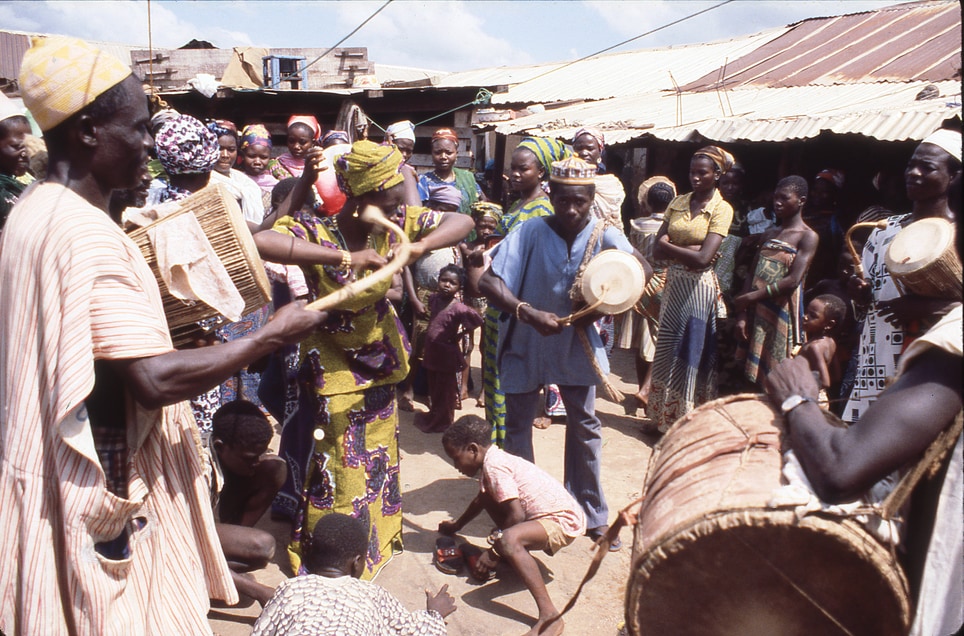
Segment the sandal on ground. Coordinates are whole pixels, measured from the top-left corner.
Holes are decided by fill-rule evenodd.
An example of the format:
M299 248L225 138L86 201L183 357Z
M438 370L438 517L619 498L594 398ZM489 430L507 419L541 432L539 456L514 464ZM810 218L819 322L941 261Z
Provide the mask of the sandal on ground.
M603 538L608 530L608 526L601 526L595 528L589 529L586 534L594 543L598 542L600 538ZM618 535L613 538L609 544L608 550L611 552L618 552L622 547L622 543Z
M439 537L436 541L436 547L433 559L435 567L442 572L448 574L457 574L463 565L463 559L461 550L456 545L455 540L450 537Z
M470 577L474 580L483 583L492 580L496 575L495 569L490 569L483 578L476 575L475 566L478 560L483 555L483 550L480 548L471 544L465 543L460 546L461 553L464 557L469 570Z

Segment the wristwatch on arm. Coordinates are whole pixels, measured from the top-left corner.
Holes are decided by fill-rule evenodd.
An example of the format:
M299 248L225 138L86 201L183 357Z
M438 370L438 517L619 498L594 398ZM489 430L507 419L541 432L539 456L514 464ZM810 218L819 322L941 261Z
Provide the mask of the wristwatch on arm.
M789 414L793 410L805 402L817 403L814 398L807 397L797 394L795 394L788 397L781 403L780 407L781 413L785 416Z

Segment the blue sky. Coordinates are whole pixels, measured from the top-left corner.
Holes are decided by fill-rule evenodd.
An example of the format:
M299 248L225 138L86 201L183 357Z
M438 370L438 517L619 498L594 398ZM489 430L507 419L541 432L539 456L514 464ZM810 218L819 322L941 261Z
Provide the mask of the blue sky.
M720 0L569 0L543 1L433 0L396 0L342 46L366 46L371 60L380 63L451 71L503 65L513 65L575 59L719 3ZM175 48L194 38L207 40L219 47L250 45L273 47L327 47L337 42L381 6L384 1L171 1L155 0L150 3L154 47ZM735 0L701 16L631 43L622 49L638 49L723 39L789 24L806 18L864 11L896 4L893 0ZM71 35L88 39L147 46L147 2L140 0L86 1L0 2L0 28Z

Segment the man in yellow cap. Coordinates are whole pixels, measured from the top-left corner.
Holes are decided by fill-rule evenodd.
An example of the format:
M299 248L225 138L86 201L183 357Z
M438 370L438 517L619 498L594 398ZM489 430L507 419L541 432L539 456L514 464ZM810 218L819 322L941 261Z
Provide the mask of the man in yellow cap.
M635 255L648 275L653 271L618 228L607 227L590 213L595 192L595 166L575 156L551 164L550 180L553 215L529 221L506 238L492 251L492 263L478 284L491 303L509 315L505 330L500 326L498 359L501 385L506 394L506 431L505 450L533 462L532 425L538 404L540 385L557 384L566 408L565 486L585 511L589 536L596 540L607 531L608 509L602 490L600 472L602 436L594 405L597 373L608 374L608 364L599 334L591 323L595 315L569 325L560 319L576 309L571 292L587 261L603 249L617 249ZM610 549L618 549L618 538Z
M140 84L125 65L80 40L53 37L36 40L24 57L20 80L24 101L43 131L49 151L49 176L26 191L11 211L0 245L0 510L0 542L6 553L0 564L0 631L6 634L208 634L209 597L236 603L237 595L214 529L204 462L194 421L184 400L222 381L234 371L286 343L298 342L326 317L296 304L281 312L262 331L221 346L185 351L173 350L155 278L137 248L106 214L110 191L138 184L151 141L147 103Z

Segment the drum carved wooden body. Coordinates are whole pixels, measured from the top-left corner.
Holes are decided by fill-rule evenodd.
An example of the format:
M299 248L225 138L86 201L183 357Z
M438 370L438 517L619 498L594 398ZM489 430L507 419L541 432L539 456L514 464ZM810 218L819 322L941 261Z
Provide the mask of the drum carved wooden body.
M892 553L852 519L815 513L798 518L793 508L768 509L771 494L780 486L785 434L783 418L768 402L754 395L741 395L710 402L677 421L655 449L649 465L634 540L631 575L626 598L627 628L634 635L790 635L841 634L882 636L907 634L910 612L906 580Z

